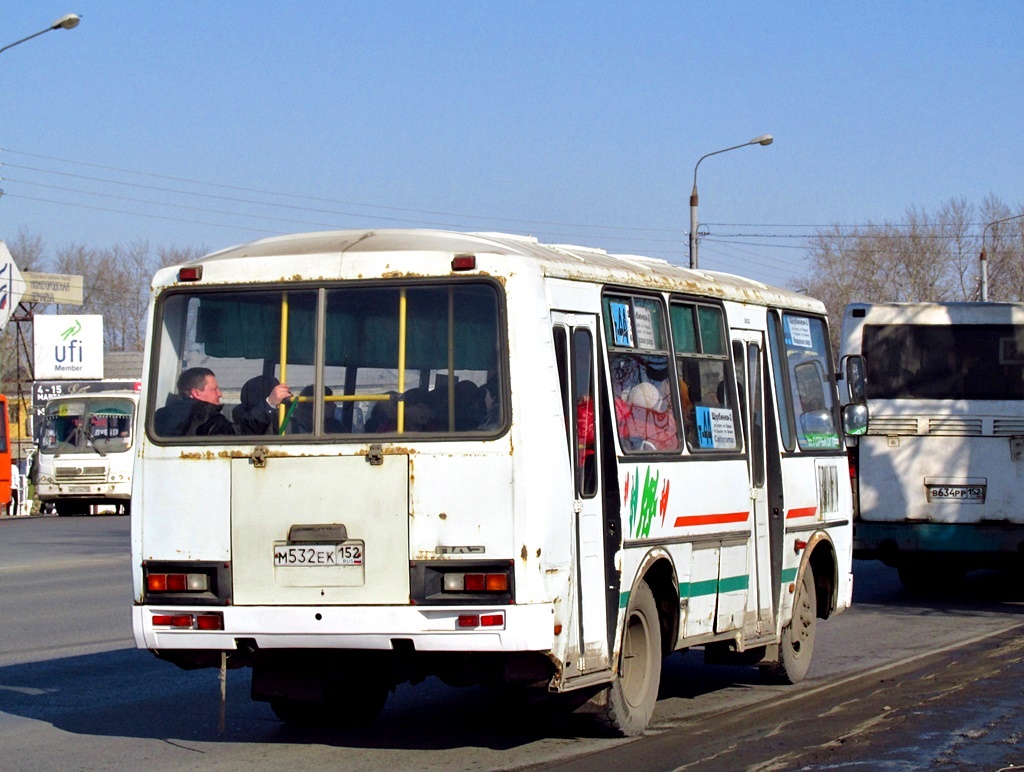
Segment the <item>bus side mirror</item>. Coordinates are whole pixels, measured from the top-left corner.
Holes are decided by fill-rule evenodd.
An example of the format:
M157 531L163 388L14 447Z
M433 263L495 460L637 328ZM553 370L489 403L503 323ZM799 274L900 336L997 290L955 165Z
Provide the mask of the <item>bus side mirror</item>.
M842 400L854 404L862 404L866 402L866 368L864 358L859 355L849 355L842 358L841 369L845 376L846 391L847 400Z
M868 407L864 404L849 404L843 407L842 415L844 432L848 436L859 436L866 433L868 422Z

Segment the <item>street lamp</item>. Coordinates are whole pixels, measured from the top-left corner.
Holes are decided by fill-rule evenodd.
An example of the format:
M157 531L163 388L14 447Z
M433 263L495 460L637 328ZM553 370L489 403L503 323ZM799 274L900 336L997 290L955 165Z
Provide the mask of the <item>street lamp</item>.
M52 30L63 29L72 29L80 23L80 17L76 14L67 14L60 18L49 27L41 31L0 48L0 53Z
M981 298L981 302L987 302L988 298L987 263L987 255L985 247L985 237L989 228L995 225L1024 217L1024 214L1022 214L998 220L988 223L983 230L982 247L979 258L980 264Z
M697 219L698 194L697 187L697 169L702 161L709 156L726 152L751 145L757 145L766 146L772 144L774 138L769 133L755 138L745 143L709 153L701 157L695 166L693 187L690 199L690 223L689 246L690 269L698 268Z

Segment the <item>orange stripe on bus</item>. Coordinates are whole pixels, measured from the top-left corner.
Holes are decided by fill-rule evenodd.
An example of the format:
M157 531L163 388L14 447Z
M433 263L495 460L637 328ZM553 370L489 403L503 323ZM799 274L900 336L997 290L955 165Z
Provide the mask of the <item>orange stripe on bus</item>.
M817 511L817 507L813 506L812 507L796 508L790 510L787 514L787 519L816 516Z
M675 520L675 527L695 526L702 525L716 524L739 523L747 521L749 517L749 512L739 512L716 514L681 516Z

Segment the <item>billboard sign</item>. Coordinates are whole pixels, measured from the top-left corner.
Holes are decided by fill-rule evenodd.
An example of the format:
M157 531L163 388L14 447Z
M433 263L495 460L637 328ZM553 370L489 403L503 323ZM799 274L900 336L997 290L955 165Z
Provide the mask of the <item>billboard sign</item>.
M25 271L22 275L24 282L24 290L21 302L70 305L82 305L84 296L83 283L84 276L33 272Z
M99 315L36 315L34 319L34 372L36 380L65 380L102 379L104 362L103 329L103 317Z
M24 290L24 282L21 274L13 259L12 255L4 242L0 241L0 327L6 326L15 308L20 301Z

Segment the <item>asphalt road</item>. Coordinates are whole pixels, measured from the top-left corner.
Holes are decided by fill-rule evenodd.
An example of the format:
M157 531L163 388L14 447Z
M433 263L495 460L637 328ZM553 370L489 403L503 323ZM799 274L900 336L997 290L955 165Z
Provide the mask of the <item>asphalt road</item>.
M0 765L12 770L146 768L151 770L289 768L329 765L353 769L511 769L515 768L632 769L829 769L849 767L876 769L995 769L1024 761L1014 745L1021 722L1022 646L1018 626L1024 623L1024 593L1017 579L996 574L973 574L958 595L925 601L905 594L892 571L876 563L856 563L855 608L822 624L808 681L796 687L764 687L753 668L705 668L698 650L668 658L652 728L636 741L606 738L587 720L510 703L503 695L478 688L457 690L434 681L398 688L374 728L356 733L293 729L280 724L266 705L248 700L248 671L229 671L224 728L220 731L220 687L215 670L185 672L133 648L127 517L0 519Z

